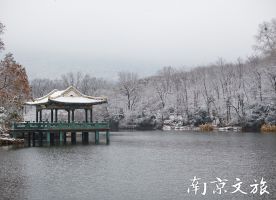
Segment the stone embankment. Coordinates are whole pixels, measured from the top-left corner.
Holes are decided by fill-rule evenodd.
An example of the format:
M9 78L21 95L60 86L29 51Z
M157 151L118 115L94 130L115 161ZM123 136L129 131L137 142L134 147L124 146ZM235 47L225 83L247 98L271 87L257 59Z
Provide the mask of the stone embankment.
M20 144L24 144L24 139L19 139L11 138L9 133L8 135L8 130L5 130L1 128L0 133L0 145L9 145Z

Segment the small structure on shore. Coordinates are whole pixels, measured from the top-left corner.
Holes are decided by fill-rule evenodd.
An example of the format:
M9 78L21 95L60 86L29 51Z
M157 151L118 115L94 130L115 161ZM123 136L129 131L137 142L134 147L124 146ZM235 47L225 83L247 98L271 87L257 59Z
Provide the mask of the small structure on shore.
M44 96L25 103L27 105L35 106L36 110L36 120L32 122L28 121L18 123L14 123L11 132L14 138L20 137L28 139L28 145L31 146L31 141L33 146L37 145L35 141L39 140L39 145L41 147L45 138L50 144L54 144L57 142L66 144L67 140L67 134L70 134L72 144L76 144L76 132L82 132L82 142L87 144L89 140L89 132L95 132L95 143L99 144L99 132L105 132L106 136L106 144L109 144L109 124L106 122L93 122L93 106L101 104L107 103L107 98L103 97L94 97L85 95L72 86L71 86L66 89L60 91L56 89ZM84 109L85 117L85 121L81 122L75 122L75 109ZM58 121L58 110L65 110L68 114L67 122ZM51 114L51 120L43 121L42 116L43 110L50 110Z

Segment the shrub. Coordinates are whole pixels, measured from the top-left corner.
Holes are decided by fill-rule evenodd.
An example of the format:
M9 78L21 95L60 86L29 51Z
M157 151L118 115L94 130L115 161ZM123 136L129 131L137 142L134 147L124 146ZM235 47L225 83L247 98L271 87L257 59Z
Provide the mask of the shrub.
M202 109L198 109L200 110L196 110L193 114L193 118L192 116L191 123L195 126L199 126L200 124L204 124L211 123L212 121L212 120L209 115L207 111Z
M213 124L203 124L199 126L201 131L213 131L214 129L212 125Z
M263 126L262 124L261 131L264 132L276 132L276 125L264 124Z

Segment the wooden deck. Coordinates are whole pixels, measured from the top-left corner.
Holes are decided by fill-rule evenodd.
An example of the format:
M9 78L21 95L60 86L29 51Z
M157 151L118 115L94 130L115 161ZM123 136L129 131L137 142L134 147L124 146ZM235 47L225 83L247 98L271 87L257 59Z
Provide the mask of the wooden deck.
M25 121L27 122L14 123L12 127L12 132L22 132L43 131L57 132L62 131L71 132L100 131L106 131L110 129L109 126L108 122L69 122L71 123L65 122L50 122L46 121L42 122L33 122Z
M95 144L100 144L99 137L100 132L105 132L106 136L106 144L109 144L109 130L110 130L108 122L69 122L71 123L65 122L50 122L46 121L40 122L35 122L25 121L27 122L14 123L12 126L11 133L14 138L18 138L22 137L28 141L29 146L31 146L31 140L33 141L32 143L34 147L36 143L35 141L38 140L41 147L43 143L44 139L51 144L55 144L57 139L59 143L67 144L67 134L71 134L71 143L76 145L76 132L82 132L82 142L88 145L89 139L89 133L95 133ZM59 135L57 138L57 134Z

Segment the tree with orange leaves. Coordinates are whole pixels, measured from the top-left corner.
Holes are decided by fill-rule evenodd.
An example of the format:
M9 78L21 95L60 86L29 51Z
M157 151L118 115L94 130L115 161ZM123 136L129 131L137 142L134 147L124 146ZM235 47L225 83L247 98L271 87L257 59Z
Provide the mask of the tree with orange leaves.
M17 120L21 119L21 115L19 111L20 111L25 100L30 99L30 88L28 78L24 67L17 63L14 59L13 55L9 52L0 63L0 105L6 109L8 113L8 120Z

